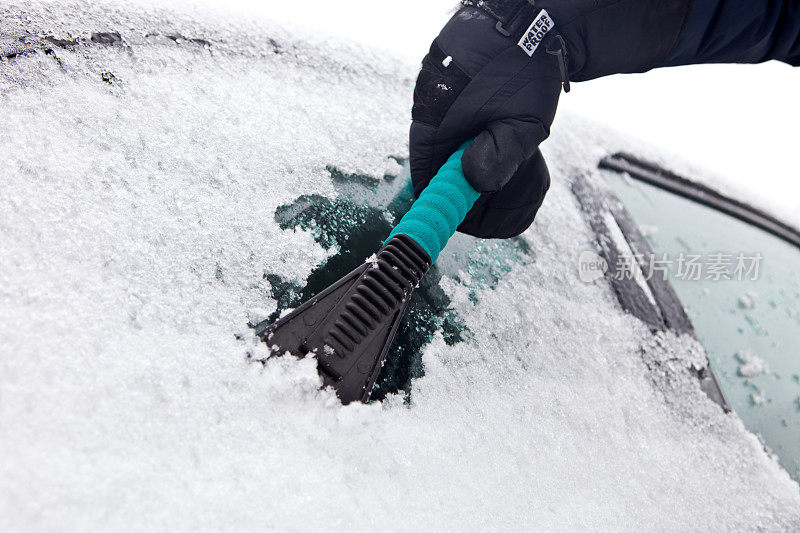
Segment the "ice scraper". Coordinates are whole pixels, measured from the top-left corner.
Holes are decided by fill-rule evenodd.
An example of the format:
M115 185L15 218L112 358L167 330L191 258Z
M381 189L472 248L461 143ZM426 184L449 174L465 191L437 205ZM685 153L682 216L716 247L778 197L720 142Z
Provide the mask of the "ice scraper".
M301 357L310 354L315 355L324 386L331 386L343 403L368 400L411 294L480 195L467 182L462 170L461 159L468 142L450 157L393 230L379 251L362 265L276 322L257 328L256 334L270 346L270 356L292 354Z

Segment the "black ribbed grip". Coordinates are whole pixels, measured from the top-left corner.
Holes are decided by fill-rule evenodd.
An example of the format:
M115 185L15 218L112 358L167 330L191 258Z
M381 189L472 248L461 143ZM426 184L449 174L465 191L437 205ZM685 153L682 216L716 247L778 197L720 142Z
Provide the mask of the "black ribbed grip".
M322 346L317 346L314 337L310 338L306 348L312 351L316 348L318 356L322 362L333 351L339 359L345 359L360 348L361 344L369 340L373 332L380 329L387 318L391 318L404 305L407 298L430 266L430 261L424 251L411 239L404 235L397 235L388 241L372 261L368 261L366 269L337 308L341 308L325 333L322 337ZM324 364L324 370L333 381L338 381L343 377L336 369L339 365Z

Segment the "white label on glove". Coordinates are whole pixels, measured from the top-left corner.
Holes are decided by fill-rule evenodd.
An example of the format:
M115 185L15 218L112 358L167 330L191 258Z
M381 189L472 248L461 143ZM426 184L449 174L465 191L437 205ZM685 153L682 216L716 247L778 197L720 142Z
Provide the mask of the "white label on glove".
M554 27L554 23L552 19L544 9L542 9L517 44L531 57L547 33Z

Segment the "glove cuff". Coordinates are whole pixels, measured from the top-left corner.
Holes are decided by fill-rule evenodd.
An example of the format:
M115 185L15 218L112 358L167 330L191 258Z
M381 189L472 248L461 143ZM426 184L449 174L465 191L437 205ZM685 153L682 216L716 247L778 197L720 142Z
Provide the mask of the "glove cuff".
M584 81L612 74L644 72L665 65L684 33L694 5L694 0L603 0L599 2L587 2L595 8L586 10L587 0L540 0L536 6L548 10L555 22L555 28L565 39L569 56L569 78L574 81Z
M462 4L480 8L498 20L498 30L522 31L543 8L555 22L551 36L561 35L565 41L568 60L568 80L583 81L611 74L641 72L665 65L686 29L695 0L462 0Z

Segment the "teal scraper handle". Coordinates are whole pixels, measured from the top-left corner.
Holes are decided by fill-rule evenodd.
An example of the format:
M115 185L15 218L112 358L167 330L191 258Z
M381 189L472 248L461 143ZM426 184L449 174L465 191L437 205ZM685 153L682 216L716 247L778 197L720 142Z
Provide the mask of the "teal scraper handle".
M428 253L432 263L435 263L440 253L481 194L474 190L464 176L461 160L465 149L471 144L471 140L466 142L454 153L440 169L390 234L386 241L398 233L409 236Z

